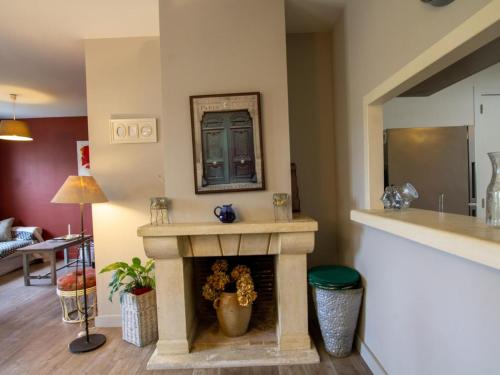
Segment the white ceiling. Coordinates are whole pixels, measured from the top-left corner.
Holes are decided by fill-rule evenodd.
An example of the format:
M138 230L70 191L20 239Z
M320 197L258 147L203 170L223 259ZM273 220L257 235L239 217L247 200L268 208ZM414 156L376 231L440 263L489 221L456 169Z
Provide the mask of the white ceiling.
M0 118L11 117L12 107L9 97L10 93L18 93L17 115L21 118L40 117L78 116L86 114L84 57L83 39L94 38L129 37L159 34L158 0L0 0Z
M13 109L8 95L12 93L18 94L17 118L74 116L86 115L85 82L83 39L123 37L150 36L159 34L158 0L0 0L0 118L9 118ZM330 31L345 0L286 0L287 33Z

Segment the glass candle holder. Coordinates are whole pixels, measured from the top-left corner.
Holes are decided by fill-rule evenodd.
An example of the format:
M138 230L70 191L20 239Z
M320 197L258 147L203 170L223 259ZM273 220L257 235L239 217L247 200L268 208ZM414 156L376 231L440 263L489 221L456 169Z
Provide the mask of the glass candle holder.
M150 199L150 221L151 225L169 224L170 222L168 212L168 199L165 197L154 197Z
M273 196L274 216L276 222L283 221L290 221L289 203L290 197L289 199L289 194L285 193L274 193Z

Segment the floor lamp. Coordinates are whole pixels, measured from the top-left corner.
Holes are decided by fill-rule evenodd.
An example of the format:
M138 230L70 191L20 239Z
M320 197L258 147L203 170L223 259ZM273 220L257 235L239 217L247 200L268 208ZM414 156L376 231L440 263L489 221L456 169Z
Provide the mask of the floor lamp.
M108 201L105 195L102 191L93 177L89 176L69 176L51 201L52 203L75 204L79 204L80 208L80 215L82 247L83 274L84 304L85 335L74 340L69 345L69 350L73 353L81 353L91 351L103 345L107 338L101 334L89 334L88 319L86 285L86 272L85 267L86 265L85 252L83 212L85 204L100 203Z

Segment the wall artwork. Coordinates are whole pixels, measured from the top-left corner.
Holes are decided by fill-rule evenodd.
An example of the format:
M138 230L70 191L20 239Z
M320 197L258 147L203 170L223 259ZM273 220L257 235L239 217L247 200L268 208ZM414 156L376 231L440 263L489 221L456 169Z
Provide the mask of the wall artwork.
M195 189L196 194L259 190L265 190L262 138L262 129L260 111L260 92L245 93L190 96L192 131Z
M89 146L89 141L77 141L77 154L78 176L90 176L90 169Z

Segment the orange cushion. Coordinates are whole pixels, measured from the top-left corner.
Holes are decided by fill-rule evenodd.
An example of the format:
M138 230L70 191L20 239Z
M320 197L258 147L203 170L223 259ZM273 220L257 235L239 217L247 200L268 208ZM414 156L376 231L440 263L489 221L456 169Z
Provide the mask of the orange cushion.
M83 289L83 271L80 269L77 271L68 272L68 273L58 278L57 282L57 286L59 290L66 291L71 291ZM96 285L95 270L89 267L86 271L86 283L87 289ZM78 276L75 276L78 271Z

